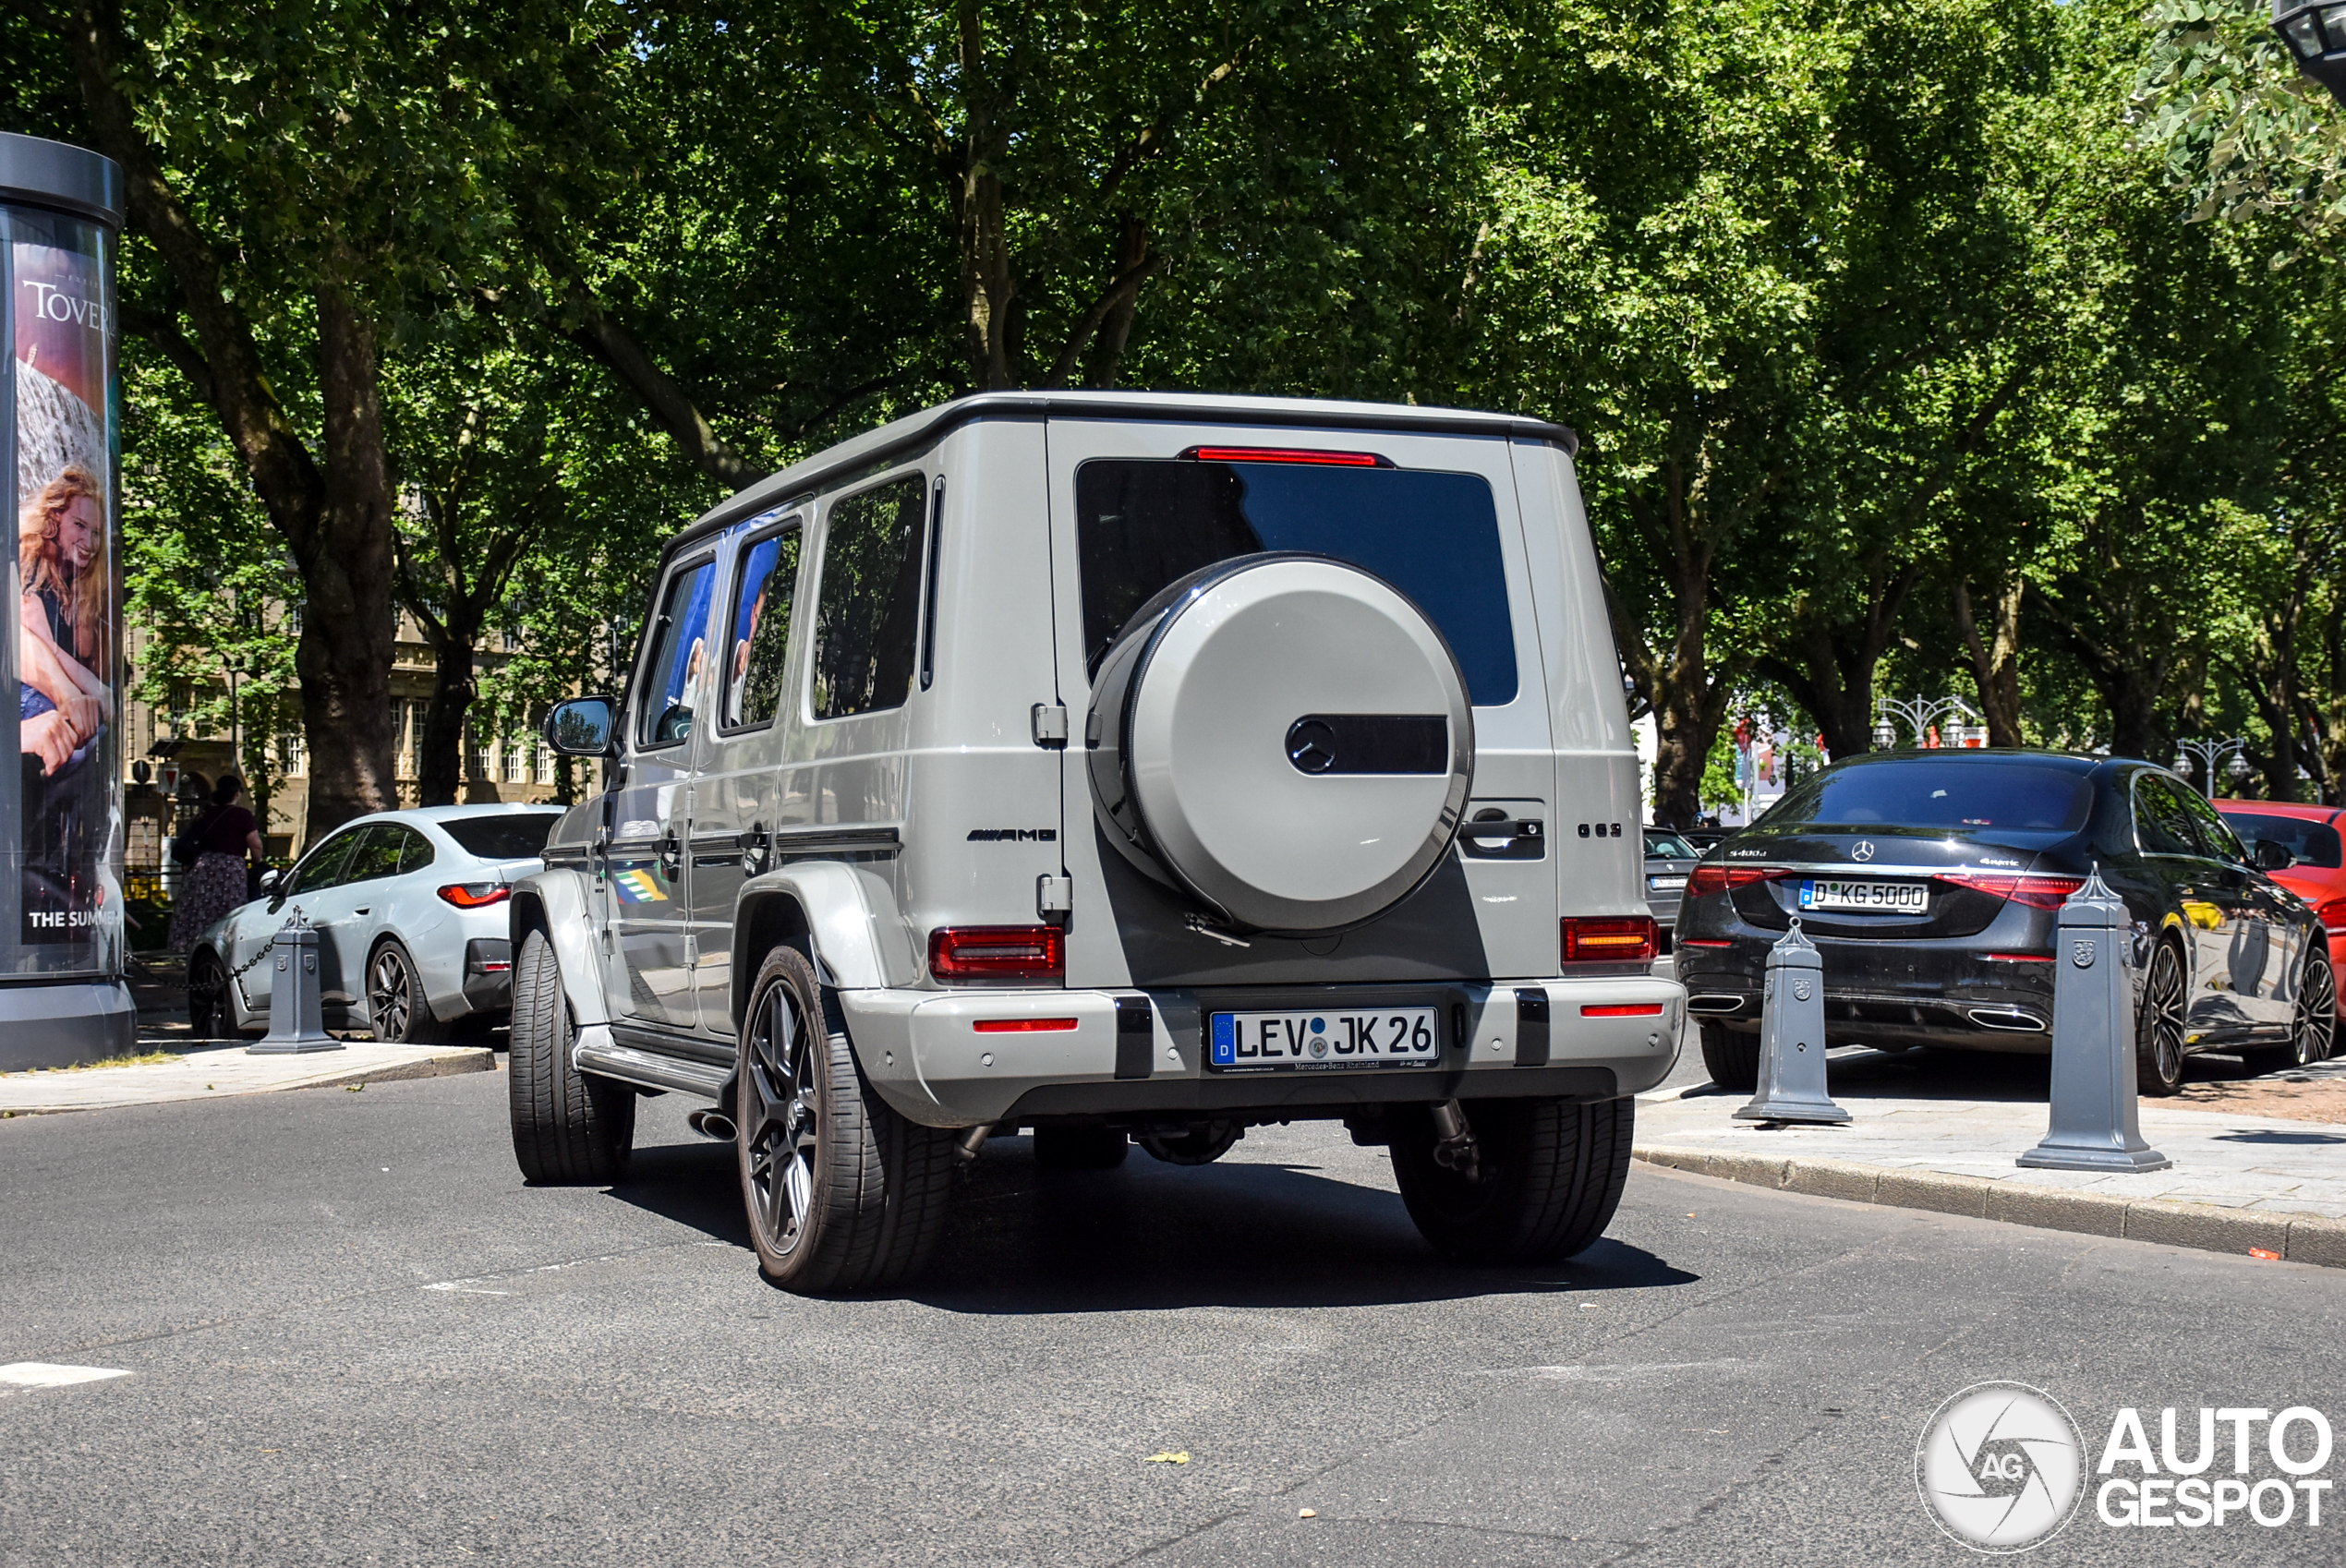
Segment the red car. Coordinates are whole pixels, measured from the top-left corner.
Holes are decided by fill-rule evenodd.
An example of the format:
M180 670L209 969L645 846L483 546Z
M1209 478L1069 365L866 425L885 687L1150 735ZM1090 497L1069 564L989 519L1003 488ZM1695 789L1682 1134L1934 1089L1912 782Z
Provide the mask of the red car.
M2280 844L2294 856L2294 863L2265 874L2315 908L2328 934L2333 966L2346 964L2346 844L2341 844L2341 824L2346 822L2346 808L2249 800L2218 800L2213 802L2254 854L2260 840Z

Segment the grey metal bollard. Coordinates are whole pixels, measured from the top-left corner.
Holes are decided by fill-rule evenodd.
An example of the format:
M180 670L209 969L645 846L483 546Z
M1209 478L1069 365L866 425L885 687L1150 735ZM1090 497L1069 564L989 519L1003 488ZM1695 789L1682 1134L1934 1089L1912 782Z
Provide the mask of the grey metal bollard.
M271 1029L261 1042L248 1048L248 1054L297 1054L345 1049L343 1043L326 1033L322 1026L321 983L318 933L297 908L272 939Z
M2044 1140L2017 1159L2019 1167L2098 1172L2144 1172L2168 1168L2173 1162L2148 1147L2139 1133L2133 1000L2127 976L2131 922L2124 903L2098 876L2098 868L2058 911L2050 1127Z
M1796 917L1785 935L1772 946L1766 962L1762 1014L1762 1044L1755 1098L1733 1114L1734 1120L1846 1124L1852 1116L1829 1099L1826 1078L1826 1046L1821 956L1803 934Z

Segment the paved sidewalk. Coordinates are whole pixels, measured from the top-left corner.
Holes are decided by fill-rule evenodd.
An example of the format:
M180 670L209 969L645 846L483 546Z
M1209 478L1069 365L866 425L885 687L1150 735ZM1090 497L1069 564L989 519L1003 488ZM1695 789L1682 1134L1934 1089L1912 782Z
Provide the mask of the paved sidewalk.
M25 1071L0 1074L0 1116L87 1110L300 1089L344 1086L495 1069L494 1054L487 1047L449 1045L410 1046L369 1042L349 1043L344 1050L293 1055L251 1055L241 1043L175 1052L173 1060L120 1067Z
M2146 1102L2139 1114L2144 1139L2174 1163L2169 1169L2133 1176L2023 1170L2013 1162L2045 1135L2049 1109L2041 1097L2013 1094L2006 1080L1983 1086L2000 1098L1905 1094L1895 1059L1866 1053L1832 1058L1833 1096L1856 1119L1846 1127L1760 1126L1730 1119L1748 1095L1726 1093L1708 1084L1641 1097L1635 1153L1649 1163L1744 1182L1824 1196L1962 1213L2045 1227L2238 1252L2254 1249L2346 1268L2346 1128L2320 1122L2241 1115L2216 1105L2183 1110ZM2343 1061L2293 1076L2314 1081L2346 1076Z

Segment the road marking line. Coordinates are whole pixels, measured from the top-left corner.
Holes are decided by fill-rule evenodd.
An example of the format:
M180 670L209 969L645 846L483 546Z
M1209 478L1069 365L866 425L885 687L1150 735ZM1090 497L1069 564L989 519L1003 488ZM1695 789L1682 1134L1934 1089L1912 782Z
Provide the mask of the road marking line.
M24 1388L51 1388L107 1380L131 1375L128 1370L34 1362L22 1362L0 1365L0 1384Z
M502 1297L510 1296L512 1292L482 1288L451 1281L429 1284L420 1288L430 1290L455 1293L476 1294Z
M1744 1357L1669 1363L1595 1365L1583 1364L1487 1369L1477 1374L1487 1376L1526 1376L1553 1381L1614 1382L1636 1377L1690 1370L1715 1370L1747 1367L1759 1364Z

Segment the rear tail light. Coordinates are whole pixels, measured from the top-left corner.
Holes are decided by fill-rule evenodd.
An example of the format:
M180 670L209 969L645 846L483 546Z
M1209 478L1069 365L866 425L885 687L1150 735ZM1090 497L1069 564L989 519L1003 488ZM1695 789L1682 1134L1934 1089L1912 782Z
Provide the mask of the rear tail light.
M1594 916L1566 917L1560 922L1562 961L1567 964L1599 962L1650 962L1657 956L1658 924L1651 915L1645 916Z
M2023 952L1990 952L1986 955L1988 959L2001 961L2035 962L2050 963L2054 961L2054 955Z
M1197 446L1181 452L1182 457L1203 462L1245 463L1392 468L1396 465L1388 459L1368 452L1254 447Z
M2346 899L2329 900L2319 907L2318 918L2327 930L2334 933L2346 932Z
M1663 1003L1651 1003L1602 1005L1581 1005L1580 1013L1583 1018L1614 1018L1660 1016L1663 1011Z
M974 1032L988 1033L1060 1031L1070 1031L1079 1029L1079 1019L1072 1018L1048 1019L993 1019L973 1020Z
M437 889L438 897L458 909L470 910L499 904L509 899L511 890L509 886L501 882L483 882L479 883L442 886Z
M1759 882L1782 878L1792 874L1781 868L1745 865L1699 864L1690 874L1683 895L1689 899L1729 891Z
M2038 874L1941 874L1937 880L2040 910L2056 910L2085 884L2081 876Z
M938 980L991 979L1060 980L1064 973L1064 935L1059 927L1046 925L940 928L932 932L929 946L929 968Z

